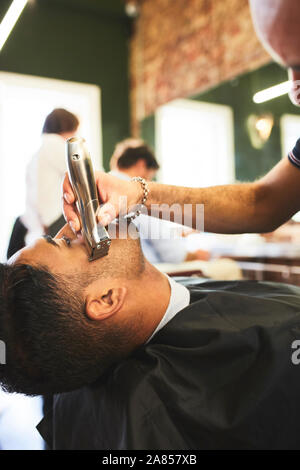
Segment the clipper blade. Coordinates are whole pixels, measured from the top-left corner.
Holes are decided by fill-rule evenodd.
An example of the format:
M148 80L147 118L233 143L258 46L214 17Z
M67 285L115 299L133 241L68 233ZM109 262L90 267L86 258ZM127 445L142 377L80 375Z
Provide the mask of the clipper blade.
M105 228L98 224L97 228L98 236L100 241L93 247L91 247L91 251L89 259L89 261L93 261L98 259L108 254L110 245L111 245L111 241Z

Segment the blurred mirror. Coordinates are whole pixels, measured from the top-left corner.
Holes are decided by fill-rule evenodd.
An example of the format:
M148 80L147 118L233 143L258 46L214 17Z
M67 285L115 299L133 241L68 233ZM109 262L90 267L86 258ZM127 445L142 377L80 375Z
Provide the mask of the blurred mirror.
M275 63L270 64L240 76L235 79L184 100L181 112L177 109L176 119L170 110L176 106L176 101L163 106L155 114L144 119L141 124L143 138L154 146L160 157L163 169L168 167L168 173L172 174L171 161L173 157L173 167L178 166L178 150L174 148L178 138L174 121L181 116L180 138L183 143L179 145L182 158L180 164L183 176L185 166L191 165L186 160L187 156L192 154L198 175L210 173L214 169L216 176L220 170L220 156L231 146L232 156L224 157L227 162L227 170L222 168L223 182L230 182L233 177L239 181L252 181L269 171L294 145L300 133L300 110L290 103L286 88L287 72ZM173 130L173 144L161 141L162 128ZM217 176L212 180L208 177L206 185L219 184L222 179ZM193 117L187 118L187 102L194 109ZM227 116L220 117L221 107L227 108ZM162 171L158 177L166 183L166 172ZM193 175L190 175L190 180L181 184L193 185ZM196 104L201 105L203 112L195 111ZM255 98L258 92L263 92L259 97L259 104ZM167 162L164 158L166 154L172 155ZM230 164L231 157L233 170L228 170Z

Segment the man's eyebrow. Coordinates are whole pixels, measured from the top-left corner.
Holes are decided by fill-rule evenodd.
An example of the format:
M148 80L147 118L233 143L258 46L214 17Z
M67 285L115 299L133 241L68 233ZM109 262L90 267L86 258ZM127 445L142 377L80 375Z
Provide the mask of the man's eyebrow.
M59 248L59 246L55 241L50 235L44 235L43 237L47 242L48 243L53 245L54 246Z

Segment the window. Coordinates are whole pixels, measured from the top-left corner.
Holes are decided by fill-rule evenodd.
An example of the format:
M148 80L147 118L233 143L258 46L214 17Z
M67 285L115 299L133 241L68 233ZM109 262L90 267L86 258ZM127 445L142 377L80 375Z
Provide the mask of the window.
M290 151L294 148L296 142L300 137L300 116L298 115L285 114L281 118L280 122L281 132L281 136L282 156L283 158L287 156Z
M62 107L76 114L81 121L80 133L87 141L96 168L100 168L102 161L102 150L100 116L100 89L95 85L84 84L30 76L0 72L0 212L1 216L0 233L0 260L4 260L10 234L15 219L23 213L25 208L25 181L26 167L39 145L42 127L44 121L47 114L57 107Z
M156 131L157 153L161 168L158 180L164 183L195 187L201 187L222 184L233 183L234 177L233 113L231 108L227 106L206 103L189 100L178 100L163 106L156 113Z

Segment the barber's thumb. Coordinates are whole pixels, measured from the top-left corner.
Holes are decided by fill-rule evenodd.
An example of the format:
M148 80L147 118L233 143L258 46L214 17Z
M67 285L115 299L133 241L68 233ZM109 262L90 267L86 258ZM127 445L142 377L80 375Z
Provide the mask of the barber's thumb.
M99 207L99 208L97 212L97 216L98 222L102 224L100 225L106 226L112 222L118 215L116 208L113 204L109 203L106 203Z
M63 196L64 196L65 201L69 204L73 204L75 200L74 194L70 192L64 192Z

